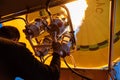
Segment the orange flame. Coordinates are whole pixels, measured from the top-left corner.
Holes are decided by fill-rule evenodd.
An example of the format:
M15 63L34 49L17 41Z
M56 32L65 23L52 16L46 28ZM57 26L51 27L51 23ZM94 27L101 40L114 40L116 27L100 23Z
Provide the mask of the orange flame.
M79 31L80 27L85 16L85 9L86 11L88 4L87 6L86 0L77 0L77 1L69 3L66 4L66 6L69 10L72 22L74 31L75 31L75 34Z

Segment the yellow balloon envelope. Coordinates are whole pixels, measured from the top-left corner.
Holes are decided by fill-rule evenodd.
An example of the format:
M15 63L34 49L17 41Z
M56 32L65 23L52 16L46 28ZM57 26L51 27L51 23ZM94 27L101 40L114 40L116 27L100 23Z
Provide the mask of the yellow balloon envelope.
M76 67L83 68L91 68L96 69L104 68L108 66L109 58L109 54L110 36L110 4L110 0L87 0L88 7L87 8L85 14L85 18L80 28L80 30L77 34L77 51L73 53L72 54L75 61ZM113 55L112 60L113 62L117 62L119 61L120 53L120 20L120 0L117 0L115 20L115 29L114 38ZM73 63L69 57L66 57L66 59L69 64L73 65Z

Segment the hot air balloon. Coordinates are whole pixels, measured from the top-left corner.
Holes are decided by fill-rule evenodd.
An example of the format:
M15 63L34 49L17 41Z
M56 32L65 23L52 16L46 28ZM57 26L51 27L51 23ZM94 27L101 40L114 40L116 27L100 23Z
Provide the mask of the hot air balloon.
M71 68L84 69L99 69L99 70L113 67L116 63L120 61L120 48L119 50L120 42L120 14L120 1L118 0L77 0L80 1L76 3L80 3L78 7L75 3L76 6L72 7L72 9L69 7L74 3L66 4L65 4L68 9L69 9L70 15L72 22L73 28L75 32L76 46L76 50L72 52L71 51L71 56L64 57L67 63ZM28 48L32 51L34 51L33 50L29 42L25 39L25 35L22 31L25 27L24 28L25 24L24 21L16 19L16 20L11 20L11 17L10 20L12 21L6 22L5 22L1 18L1 22L3 22L3 26L5 24L14 24L14 26L19 26L17 27L20 31L22 36L20 39L20 41L22 41L26 43ZM40 17L40 15L39 11L37 11L37 12L29 14L29 20L30 22L33 18ZM61 68L68 68L62 59L62 63ZM25 19L25 17L24 13L28 10L22 10L24 11L19 14L22 15ZM33 10L32 7L30 12L34 12L34 8ZM55 5L54 3L50 6L56 6L58 3ZM56 9L58 10L53 11L53 13L60 10ZM46 62L48 64L49 62L49 58ZM17 9L16 10L14 9L13 11L17 12ZM12 16L19 16L16 14ZM18 10L20 10L23 8L19 8ZM3 15L5 15L1 13L1 17ZM38 10L39 9L37 7L36 10ZM9 14L5 12L3 12L6 14ZM43 7L40 9L43 9L44 5ZM1 10L5 10L3 9L1 8ZM76 14L72 13L73 12L75 12L75 13ZM72 11L73 8L74 10L74 11ZM85 6L82 5L86 4L85 5ZM76 13L75 11L76 10L77 10ZM8 17L7 17L8 19L10 18ZM32 4L31 7L33 6ZM44 14L44 11L43 12Z

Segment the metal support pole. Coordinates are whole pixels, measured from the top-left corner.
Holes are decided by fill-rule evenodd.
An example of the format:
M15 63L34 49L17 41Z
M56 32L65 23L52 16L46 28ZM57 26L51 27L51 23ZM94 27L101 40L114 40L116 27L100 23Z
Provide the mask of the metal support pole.
M114 33L115 23L116 9L116 0L110 0L110 5L111 9L110 14L110 43L109 47L110 45L109 50L109 59L108 70L109 74L112 79L113 80L114 80L114 76L112 74L113 67L112 66L112 62L113 52L114 48L113 50L114 42Z

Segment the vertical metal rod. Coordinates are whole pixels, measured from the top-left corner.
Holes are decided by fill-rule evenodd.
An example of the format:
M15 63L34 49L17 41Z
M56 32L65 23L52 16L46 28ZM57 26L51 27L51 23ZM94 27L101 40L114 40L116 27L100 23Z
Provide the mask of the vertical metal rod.
M110 3L111 10L110 15L110 43L109 47L110 45L109 50L109 60L108 69L110 75L112 71L112 61L113 53L114 39L114 32L115 28L114 30L115 26L115 22L116 10L115 11L116 7L116 0L110 0L111 5ZM113 78L112 80L114 80Z
M70 28L73 38L74 43L73 46L75 49L76 51L76 41L74 33L73 25L70 14L69 10L65 5L61 6L67 11L68 19L70 23Z

